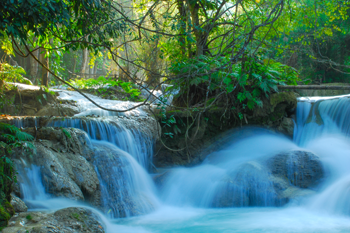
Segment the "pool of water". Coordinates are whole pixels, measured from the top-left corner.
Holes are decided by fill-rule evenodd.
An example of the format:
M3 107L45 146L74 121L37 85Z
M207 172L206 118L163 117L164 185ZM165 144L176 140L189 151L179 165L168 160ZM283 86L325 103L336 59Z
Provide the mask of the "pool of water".
M114 220L115 228L120 228L121 232L129 232L142 233L146 232L159 233L217 233L276 233L316 233L350 232L350 217L326 214L317 211L313 212L305 208L298 207L278 208L238 208L216 209L202 209L163 207L157 211L148 215L123 219Z

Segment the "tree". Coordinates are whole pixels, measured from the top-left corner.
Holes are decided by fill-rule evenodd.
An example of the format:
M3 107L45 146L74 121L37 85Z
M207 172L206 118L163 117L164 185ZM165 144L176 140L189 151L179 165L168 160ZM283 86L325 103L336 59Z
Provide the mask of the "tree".
M10 37L15 48L15 52L23 56L35 56L30 48L41 48L47 50L50 58L50 65L40 64L60 81L65 82L54 73L60 73L60 68L54 64L59 64L60 51L67 52L78 49L88 49L96 54L100 51L107 51L111 59L121 72L121 76L125 76L130 80L137 83L136 72L141 69L150 77L162 78L163 82L157 84L154 88L158 88L163 83L170 83L181 89L180 98L187 103L182 106L203 105L207 107L207 101L211 98L215 99L214 103L225 94L229 99L233 99L238 93L243 93L249 103L249 108L260 103L258 96L275 88L282 78L268 78L266 70L270 63L263 63L264 58L258 56L259 48L263 48L265 39L274 35L271 30L282 14L285 4L285 0L261 1L252 1L230 0L218 1L196 0L179 0L166 2L158 1L153 2L139 1L132 10L138 17L133 16L127 10L132 5L128 2L124 4L111 1L87 0L54 1L54 0L33 2L28 0L21 1L6 0L1 3L2 8L0 21L2 30ZM160 57L169 65L165 72L155 69L154 63L137 58L137 45L151 40L156 41L157 47L155 55ZM250 94L255 85L261 90L254 95ZM85 65L85 60L83 55L82 72ZM53 42L49 44L49 38L54 38ZM31 39L36 36L36 43ZM154 55L148 58L154 60ZM189 93L194 96L189 97Z

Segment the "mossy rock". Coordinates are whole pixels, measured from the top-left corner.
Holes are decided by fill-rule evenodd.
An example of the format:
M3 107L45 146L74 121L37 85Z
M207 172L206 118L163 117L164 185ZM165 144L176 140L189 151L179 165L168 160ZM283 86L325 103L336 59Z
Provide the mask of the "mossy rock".
M296 107L297 103L297 99L295 93L293 92L281 92L279 93L275 93L270 96L270 103L273 108L275 108L278 104L282 103L286 103L287 104L291 107Z
M2 204L4 205L0 205L0 230L1 230L8 225L8 223L9 219L13 216L15 212L14 209L11 204L7 201L6 201Z

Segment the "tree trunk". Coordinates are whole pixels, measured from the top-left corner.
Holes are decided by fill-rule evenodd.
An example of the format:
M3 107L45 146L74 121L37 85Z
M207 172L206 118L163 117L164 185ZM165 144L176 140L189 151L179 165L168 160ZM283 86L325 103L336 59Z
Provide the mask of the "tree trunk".
M204 54L204 42L202 39L202 33L200 29L199 16L199 4L197 3L193 4L190 4L190 11L192 20L194 35L195 33L196 45L196 55L197 57Z
M30 58L30 75L32 79L33 83L34 83L37 78L38 72L38 63L31 55ZM39 59L39 49L36 50L32 52L35 57Z
M179 13L179 20L181 25L180 26L180 31L179 29L180 34L184 34L186 31L186 12L183 0L177 0L177 6ZM180 36L180 38L179 39L181 48L180 53L183 55L187 54L186 53L186 40L185 36Z
M97 67L96 62L93 68L93 73L95 76L96 78L97 74L96 76L97 72Z
M88 49L84 49L83 51L82 64L80 72L83 78L87 73L88 65Z
M107 57L105 56L103 60L102 69L102 74L105 75L107 74L106 64L107 62Z
M43 67L42 68L42 76L41 81L42 79L41 85L43 85L47 87L48 87L49 79L49 73L47 69ZM49 57L44 55L46 55L46 51L44 48L43 51L41 55L41 60L44 66L47 66L45 67L49 68Z
M75 71L76 67L77 59L76 54L74 54L73 59L73 65L72 74L70 75L70 79L74 78Z

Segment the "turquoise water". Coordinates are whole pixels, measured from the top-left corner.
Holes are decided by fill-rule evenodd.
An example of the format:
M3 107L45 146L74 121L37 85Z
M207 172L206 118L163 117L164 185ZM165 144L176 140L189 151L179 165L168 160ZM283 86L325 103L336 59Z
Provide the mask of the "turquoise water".
M240 208L218 209L207 209L177 208L165 207L151 214L132 218L115 220L115 229L120 229L120 232L125 232L144 233L148 232L157 233L220 233L299 233L316 233L350 232L350 217L331 215L319 212L313 212L306 209L297 207L281 208Z

